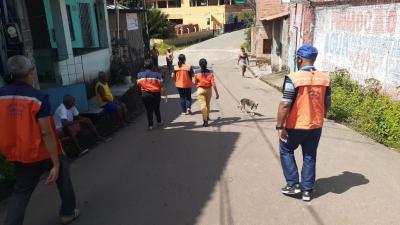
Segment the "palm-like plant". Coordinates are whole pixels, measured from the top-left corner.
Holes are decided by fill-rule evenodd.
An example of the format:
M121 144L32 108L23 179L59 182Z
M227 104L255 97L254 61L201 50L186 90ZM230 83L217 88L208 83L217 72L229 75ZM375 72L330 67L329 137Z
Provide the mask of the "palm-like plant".
M168 20L168 16L164 13L158 10L151 10L147 11L147 16L148 24L149 36L152 38L167 38L173 36L175 36L175 30L173 24L169 21Z

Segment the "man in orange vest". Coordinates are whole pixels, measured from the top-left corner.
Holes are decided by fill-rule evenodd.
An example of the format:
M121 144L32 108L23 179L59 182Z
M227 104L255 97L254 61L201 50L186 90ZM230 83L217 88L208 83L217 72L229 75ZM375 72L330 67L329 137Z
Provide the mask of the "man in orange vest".
M282 193L288 195L293 195L302 192L302 199L309 202L312 198L312 193L315 184L316 160L317 150L325 117L330 105L330 79L329 75L319 71L314 67L314 63L317 57L318 53L317 49L310 45L304 45L298 49L296 62L299 71L292 74L286 77L283 87L283 97L280 103L278 111L276 128L280 141L280 157L284 175L287 183L286 187L282 188ZM303 164L301 172L301 184L299 181L299 176L294 154L299 145L302 147L303 159Z
M49 175L46 180L46 184L50 184L57 183L62 202L61 206L60 215L61 223L66 224L71 222L79 216L79 211L76 209L75 196L69 173L68 163L62 158L63 152L60 143L56 136L54 121L51 115L49 99L48 96L33 88L33 72L36 68L33 64L27 57L19 55L12 57L8 60L8 69L14 82L11 84L0 89L0 121L1 126L0 131L0 152L9 161L13 162L16 174L16 181L13 194L10 198L8 208L5 225L23 225L25 211L32 193L39 182L41 176L44 172L49 171Z

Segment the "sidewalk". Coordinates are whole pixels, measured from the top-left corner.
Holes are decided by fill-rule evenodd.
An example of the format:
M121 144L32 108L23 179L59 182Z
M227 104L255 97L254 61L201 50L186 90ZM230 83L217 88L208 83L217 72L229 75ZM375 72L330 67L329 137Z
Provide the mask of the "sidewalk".
M281 72L273 73L270 71L268 71L260 70L258 66L251 66L247 68L253 75L254 76L271 86L281 91L285 76L289 73L286 71Z

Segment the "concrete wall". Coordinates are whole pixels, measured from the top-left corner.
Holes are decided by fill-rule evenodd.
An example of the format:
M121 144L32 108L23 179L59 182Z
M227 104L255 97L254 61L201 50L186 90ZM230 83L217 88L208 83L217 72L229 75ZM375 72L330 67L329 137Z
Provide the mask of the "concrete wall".
M61 80L62 85L68 85L82 82L89 83L98 78L97 77L99 71L109 72L110 65L111 49L103 49L97 51L91 52L81 56L76 56L72 58L58 62L58 68L59 74L57 74L58 79L62 79Z
M384 89L392 95L397 95L397 89L400 85L400 23L399 19L400 13L400 3L390 4L353 6L345 5L341 6L319 7L316 8L316 18L314 44L320 51L316 66L320 68L331 71L337 68L343 68L348 69L354 79L362 83L367 79L372 78L379 80L383 85Z
M164 42L168 44L177 46L182 45L184 45L196 42L207 39L213 37L213 31L211 30L204 30L204 31L189 33L181 35L177 35L177 37L168 39L160 40L162 39L155 39L155 43L157 43Z

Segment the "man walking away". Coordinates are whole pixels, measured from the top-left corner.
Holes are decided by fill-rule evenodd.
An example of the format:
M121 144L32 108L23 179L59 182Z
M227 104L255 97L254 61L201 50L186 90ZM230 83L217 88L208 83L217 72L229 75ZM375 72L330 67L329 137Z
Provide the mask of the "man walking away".
M158 62L159 52L156 47L155 43L154 45L151 51L150 50L151 60L152 58L154 68L152 69L158 70L159 65Z
M158 72L152 71L153 65L153 60L147 59L144 64L145 71L139 73L137 77L137 83L142 93L142 100L145 106L147 114L148 126L149 131L153 130L153 112L156 116L157 122L159 127L163 125L161 115L160 109L161 93L165 93L165 91L161 74ZM167 101L167 97L165 94L165 101Z
M13 193L9 202L5 225L23 225L25 212L27 206L32 193L39 182L41 175L46 171L50 171L49 175L46 180L46 184L51 184L56 183L59 191L62 202L60 212L61 223L64 224L71 222L79 216L79 212L76 208L75 196L69 173L69 168L67 163L64 159L60 143L56 137L54 122L51 116L49 99L48 96L33 88L33 72L35 68L33 64L27 57L19 55L12 57L8 60L8 69L13 79L13 83L0 89L0 119L1 123L0 136L0 152L5 156L7 160L13 162L16 173L16 181Z
M314 63L317 57L318 53L317 49L310 45L304 45L297 50L297 66L300 70L285 78L283 96L278 111L276 128L278 132L279 140L280 157L284 175L288 186L282 188L282 193L288 195L297 194L301 192L303 201L310 201L312 197L312 193L315 184L316 170L316 162L317 150L325 117L330 105L330 96L331 92L329 75L319 71L314 67ZM299 181L299 176L294 154L299 145L302 147L303 159L303 164L301 172L301 184Z
M168 75L171 75L173 71L173 62L174 56L172 51L170 47L169 49L168 47L166 55L166 59L168 70Z

